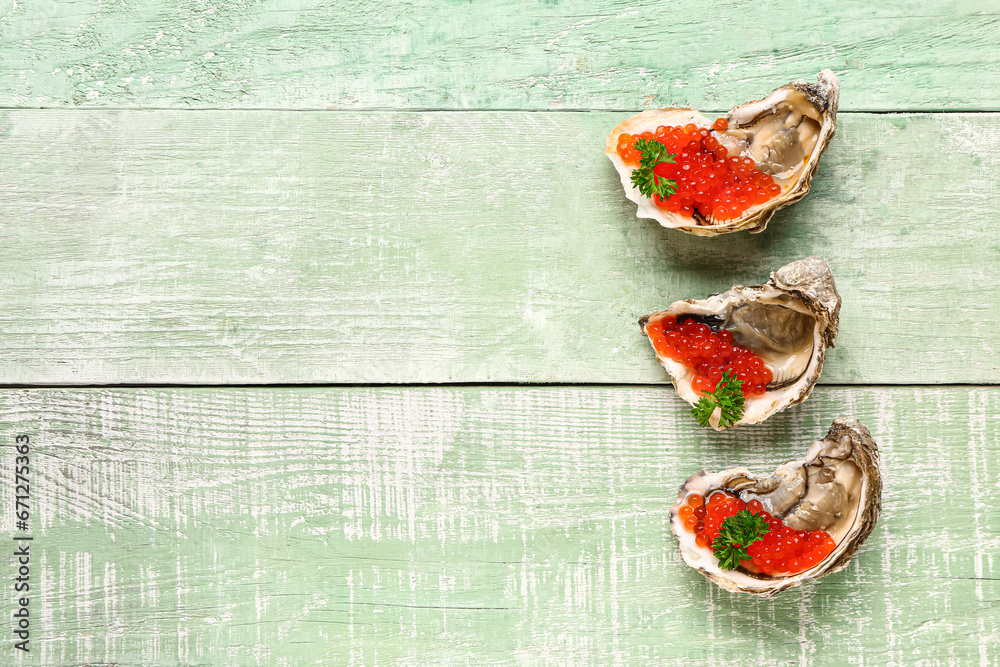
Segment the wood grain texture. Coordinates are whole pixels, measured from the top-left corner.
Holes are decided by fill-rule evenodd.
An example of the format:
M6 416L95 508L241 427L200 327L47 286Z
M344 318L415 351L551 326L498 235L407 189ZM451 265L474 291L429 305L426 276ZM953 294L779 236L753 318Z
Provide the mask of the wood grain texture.
M3 253L0 382L25 384L164 383L666 382L635 321L673 301L764 281L771 271L796 258L817 254L829 260L844 300L838 346L829 356L822 381L833 383L995 383L1000 379L998 189L1000 178L1000 114L845 115L807 199L781 212L762 235L696 239L636 218L602 149L604 135L623 115L591 113L405 113L109 111L0 111L0 193L6 203L0 238Z
M718 2L638 0L499 0L492 2L353 2L349 0L274 0L270 2L154 1L119 3L96 0L51 3L0 0L0 106L39 107L360 108L423 109L635 109L680 105L720 111L762 96L776 86L830 67L844 82L843 108L854 110L999 110L1000 104L997 4L988 0L876 3L854 0L748 2L729 0Z
M997 666L1000 662L1000 541L994 528L1000 524L1000 388L819 388L810 401L761 425L720 434L696 428L678 401L661 388L466 388L8 390L0 393L4 470L13 464L14 434L32 436L34 568L40 598L34 665L327 664L637 664ZM716 588L682 563L668 527L668 507L679 484L699 467L716 470L742 463L763 472L798 454L841 414L854 414L870 427L883 453L883 518L847 570L763 601ZM14 532L12 513L3 512L0 525L7 536ZM2 494L11 498L11 475L2 475Z

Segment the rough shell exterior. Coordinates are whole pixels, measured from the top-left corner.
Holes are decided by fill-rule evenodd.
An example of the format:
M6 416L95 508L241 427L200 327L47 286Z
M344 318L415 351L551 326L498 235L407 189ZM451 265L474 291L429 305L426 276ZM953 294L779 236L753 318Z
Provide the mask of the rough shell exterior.
M825 260L817 257L809 257L791 263L773 272L770 277L770 284L779 289L797 297L810 307L822 324L822 335L826 346L834 347L839 328L839 314L841 306L841 298L836 289L829 266Z
M680 543L683 560L711 581L730 591L770 597L783 590L797 586L809 580L821 578L844 569L871 533L880 514L882 483L879 467L879 454L877 445L866 427L853 417L840 417L834 421L824 440L817 442L850 443L852 450L851 458L862 471L865 486L859 500L859 505L853 528L824 561L800 574L786 577L772 577L719 569L717 560L709 550L694 545L692 534L684 529L678 512L689 492L705 493L706 486L713 490L723 488L731 479L761 479L746 469L739 468L717 473L708 473L702 470L693 475L681 486L677 499L670 509L672 531ZM806 459L789 463L806 463Z
M636 217L655 219L664 227L674 228L689 234L712 237L737 231L762 232L776 211L803 198L809 192L811 181L818 168L820 158L836 132L836 117L839 101L839 81L831 70L826 69L819 73L817 82L794 81L773 91L767 97L735 107L726 116L731 128L738 127L744 116L758 108L770 108L769 100L783 95L789 89L802 93L822 116L823 122L817 145L809 157L805 166L790 186L772 200L750 208L737 218L713 224L696 212L694 218L688 218L660 209L633 187L630 179L633 168L623 162L617 152L617 139L622 133L639 134L645 131L654 131L658 125L668 126L692 124L710 130L712 122L696 110L688 108L669 108L645 111L618 124L606 136L605 152L617 169L627 198L638 205Z

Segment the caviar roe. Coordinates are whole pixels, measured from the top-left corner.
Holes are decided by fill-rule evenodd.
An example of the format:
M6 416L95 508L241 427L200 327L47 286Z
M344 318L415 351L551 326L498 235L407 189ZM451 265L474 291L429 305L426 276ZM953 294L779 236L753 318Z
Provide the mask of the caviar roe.
M764 510L761 501L754 499L748 503L726 492L718 491L710 495L706 504L703 496L696 494L689 496L686 503L679 511L682 521L689 532L695 533L695 540L699 547L710 548L718 535L723 522L729 517L744 509L764 517L768 522L770 530L762 539L751 544L747 549L751 559L740 562L740 566L750 572L775 576L794 575L816 566L832 552L837 545L827 531L807 531L795 530L783 525L781 519L774 517Z
M772 380L772 373L761 358L746 348L733 344L732 332L726 330L714 331L707 325L688 318L679 325L676 317L669 316L646 324L645 330L657 354L670 358L693 370L692 388L697 392L714 392L724 372L729 371L744 383L741 388L745 397L761 396L766 392L766 385Z
M692 217L696 209L703 217L718 221L726 221L738 217L750 207L765 203L781 192L781 186L775 183L772 176L759 170L751 158L730 157L727 150L710 130L690 124L684 126L658 126L655 132L645 132L635 135L624 133L618 136L617 153L627 165L639 165L640 153L634 146L638 138L660 142L674 156L674 163L661 163L654 168L654 177L675 180L676 192L666 200L654 193L653 198L655 206L685 217ZM725 118L715 121L714 130L721 132L729 127Z

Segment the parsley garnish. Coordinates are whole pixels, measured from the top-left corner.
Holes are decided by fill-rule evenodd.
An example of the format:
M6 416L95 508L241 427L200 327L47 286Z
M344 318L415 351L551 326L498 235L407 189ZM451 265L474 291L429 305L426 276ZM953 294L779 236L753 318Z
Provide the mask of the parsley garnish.
M712 549L719 561L720 568L730 570L735 569L741 561L750 559L747 549L753 543L761 539L771 531L767 520L745 509L729 517L722 523L718 535L712 543Z
M635 141L634 148L639 151L641 155L639 167L634 170L631 175L632 184L638 189L643 196L652 198L653 194L657 194L665 201L676 192L676 181L671 179L665 179L654 174L654 168L661 163L673 163L675 154L667 153L665 146L657 141L642 139Z
M712 415L717 406L722 409L719 421L720 428L729 428L743 416L745 399L741 389L743 381L736 379L734 372L726 371L717 385L713 393L703 395L698 402L692 409L691 414L701 426L707 426Z

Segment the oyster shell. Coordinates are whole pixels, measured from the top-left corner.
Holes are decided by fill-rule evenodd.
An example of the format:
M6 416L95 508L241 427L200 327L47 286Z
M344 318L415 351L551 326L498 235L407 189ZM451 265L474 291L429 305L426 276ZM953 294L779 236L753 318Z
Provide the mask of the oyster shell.
M758 423L784 408L800 403L808 397L822 370L826 348L834 346L838 330L841 301L828 264L820 258L808 257L791 263L773 272L767 284L747 287L736 285L728 291L705 299L676 301L665 310L650 314L638 320L643 332L648 336L647 325L669 316L685 319L694 319L715 329L727 329L733 332L733 342L749 349L762 358L773 374L764 395L747 397L743 416L735 425ZM694 406L701 396L692 386L694 372L653 347L659 362L668 372L678 395ZM719 430L719 410L710 419L710 425Z
M811 579L819 578L843 569L872 531L880 513L882 484L879 468L879 450L867 428L854 417L840 417L834 421L825 438L812 443L803 459L790 461L778 467L772 475L758 476L743 467L711 474L702 470L690 477L681 487L676 500L670 509L671 529L678 541L684 561L724 589L767 597ZM825 559L813 567L798 574L787 576L769 576L741 570L722 570L710 548L697 546L694 534L685 529L678 511L692 493L707 497L716 490L730 491L747 502L755 498L761 501L765 510L796 530L826 530L833 538L837 545Z
M737 106L725 115L730 127L724 132L714 134L729 151L729 156L752 157L758 169L772 175L782 191L771 200L748 208L739 218L723 221L708 220L696 210L692 219L659 208L630 183L633 168L623 162L616 149L618 138L622 133L637 134L654 131L657 126L694 125L711 130L713 122L694 109L687 108L670 108L645 111L620 123L607 134L605 152L618 171L627 198L638 205L637 217L655 219L662 225L695 235L712 236L738 231L761 232L777 210L806 196L822 154L835 134L840 82L830 69L819 72L817 83L795 81L776 89L765 98Z

